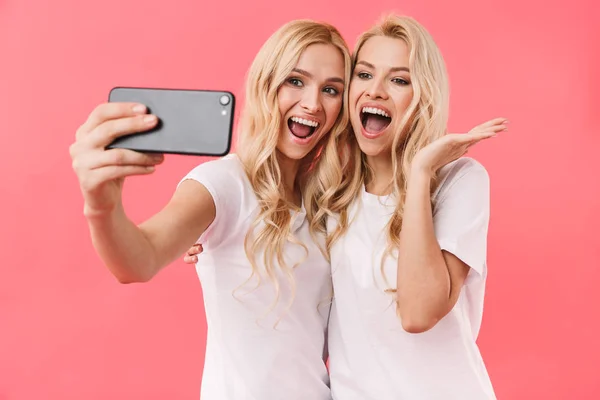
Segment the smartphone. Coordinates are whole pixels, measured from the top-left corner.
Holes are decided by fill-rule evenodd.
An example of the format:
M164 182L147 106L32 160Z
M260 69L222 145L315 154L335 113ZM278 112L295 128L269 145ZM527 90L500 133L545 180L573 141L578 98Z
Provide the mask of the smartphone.
M134 102L144 104L147 108L149 113L156 115L158 119L156 127L151 130L124 136L116 139L106 148L123 148L142 152L207 156L223 156L229 153L231 147L235 98L231 92L225 91L123 87L114 87L109 94L109 102Z

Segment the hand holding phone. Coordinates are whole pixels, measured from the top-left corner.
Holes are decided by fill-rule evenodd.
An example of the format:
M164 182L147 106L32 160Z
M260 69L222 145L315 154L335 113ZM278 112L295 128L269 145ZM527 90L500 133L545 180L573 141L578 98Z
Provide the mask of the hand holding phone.
M77 130L75 143L70 146L70 152L73 168L78 178L85 203L84 214L89 217L93 217L111 213L118 207L121 202L123 181L125 177L135 175L146 175L152 173L156 165L163 161L163 156L159 154L147 154L125 149L106 149L107 145L119 137L137 132L145 131L154 127L158 121L155 115L147 114L146 106L136 103L105 103L97 107L90 113L86 122Z

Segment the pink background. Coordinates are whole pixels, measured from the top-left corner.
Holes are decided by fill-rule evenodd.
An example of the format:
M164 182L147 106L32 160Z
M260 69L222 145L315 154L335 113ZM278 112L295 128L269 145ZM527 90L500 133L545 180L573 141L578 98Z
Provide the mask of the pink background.
M120 85L233 90L241 102L244 74L259 47L278 26L291 19L308 17L336 24L350 44L385 11L392 10L416 17L433 33L447 60L452 86L451 131L461 131L494 116L507 116L512 130L475 148L471 154L486 166L492 178L492 217L489 240L489 280L484 321L479 343L500 400L600 399L600 354L598 317L600 265L600 201L598 111L600 104L600 12L592 0L523 1L438 0L361 2L310 0L294 2L264 1L150 1L0 0L0 133L2 138L0 236L2 276L0 280L0 399L197 399L202 371L206 327L199 284L193 268L177 261L148 285L118 285L94 254L82 214L82 201L68 153L76 129L95 105L105 100L112 86ZM179 179L202 159L170 155L154 176L131 179L126 185L125 200L131 216L140 221L158 210L170 197Z

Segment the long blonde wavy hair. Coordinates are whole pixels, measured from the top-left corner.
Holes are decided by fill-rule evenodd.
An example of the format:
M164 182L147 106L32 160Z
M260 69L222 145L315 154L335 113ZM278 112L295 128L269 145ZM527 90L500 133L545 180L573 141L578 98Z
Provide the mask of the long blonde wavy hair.
M250 68L247 76L245 105L241 115L239 135L238 155L244 166L247 175L257 197L260 210L245 238L245 251L252 267L252 274L243 285L256 276L260 285L261 277L255 255L263 251L264 271L275 286L276 296L273 305L280 297L280 285L277 275L282 272L289 280L292 290L292 300L295 295L295 283L292 269L303 260L289 266L284 259L283 249L286 243L291 242L301 246L307 251L307 247L295 238L291 229L292 219L290 211L298 208L286 199L276 148L281 129L285 122L279 112L277 93L296 65L303 51L312 44L331 44L343 55L345 67L345 83L349 82L351 70L351 58L348 46L336 28L328 24L309 20L295 20L284 25L269 38L259 51ZM296 183L301 189L304 204L313 237L325 231L324 220L315 217L319 212L320 199L340 183L342 179L341 166L337 153L348 124L347 83L344 88L342 109L330 132L323 137L312 151L302 160Z
M447 71L441 52L430 35L423 26L410 17L390 15L385 17L378 23L359 37L353 56L353 68L355 65L361 48L372 37L381 36L403 40L410 48L409 61L410 76L413 88L413 98L394 135L391 151L394 179L390 184L392 197L397 200L397 204L389 222L386 227L388 244L381 263L381 270L386 283L383 267L383 260L399 247L408 177L412 161L419 150L446 134L449 109L449 87ZM345 150L342 154L343 178L333 197L329 198L330 204L323 204L323 208L335 215L339 223L336 230L328 235L326 245L327 251L346 231L349 224L348 208L354 201L358 201L363 186L373 178L373 173L367 164L365 155L361 151L354 135L350 135ZM433 177L432 194L435 190L437 177Z

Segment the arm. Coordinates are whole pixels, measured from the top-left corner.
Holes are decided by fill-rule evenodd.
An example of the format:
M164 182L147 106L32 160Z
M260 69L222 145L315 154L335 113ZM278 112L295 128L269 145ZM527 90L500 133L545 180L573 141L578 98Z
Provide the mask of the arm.
M435 235L432 211L430 201L430 174L418 171L410 176L400 239L400 248L398 264L397 293L397 308L404 329L411 333L419 333L430 329L453 308L469 270L468 266L450 253L442 251Z
M88 216L88 222L94 246L100 257L116 278L122 283L142 282L150 280L161 269L172 262L194 243L212 222L215 216L215 207L212 197L203 185L191 180L186 180L179 187L166 207L138 227L127 217L121 205L111 213L98 216Z
M471 267L477 268L481 254L480 248L485 248L485 238L480 232L487 233L489 198L489 183L487 173L481 168L482 174L474 173L470 175L473 179L458 178L461 184L453 184L435 221L430 201L431 178L440 168L464 155L469 147L506 129L506 120L500 118L488 122L477 127L467 134L452 134L444 136L419 151L413 162L408 180L401 233L397 275L397 311L406 332L417 333L429 330L454 307ZM451 251L446 251L439 243L457 241L464 237L470 240L469 235L474 233L477 237L471 247L464 247L479 257L457 257L456 246L446 246Z
M145 106L131 103L109 103L98 106L89 116L86 122L78 129L75 142L69 149L84 200L84 214L88 222L94 246L103 261L120 282L131 282L146 281L190 246L215 218L215 204L207 189L197 182L183 182L167 206L159 213L138 227L126 216L122 203L122 189L125 177L149 174L164 160L162 156L151 155L123 149L106 149L107 145L120 136L151 129L157 122L156 116L146 114Z

